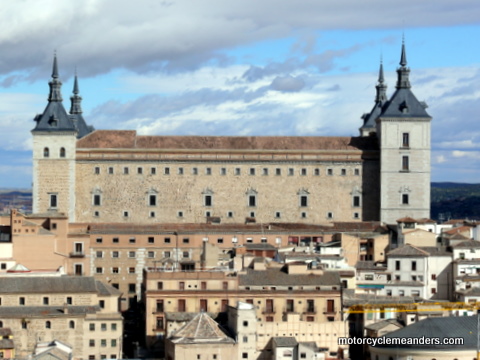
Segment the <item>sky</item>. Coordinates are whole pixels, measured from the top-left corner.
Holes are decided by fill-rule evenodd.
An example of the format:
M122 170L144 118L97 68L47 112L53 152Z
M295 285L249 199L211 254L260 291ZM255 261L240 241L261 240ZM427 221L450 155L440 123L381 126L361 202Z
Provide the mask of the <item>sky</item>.
M97 129L133 129L144 135L282 135L358 136L362 116L373 108L379 65L383 62L388 96L394 91L402 41L404 37L412 89L418 100L427 102L432 121L432 180L480 184L480 2L476 0L406 0L399 2L380 0L136 0L89 0L69 1L47 0L17 0L3 3L0 15L0 188L31 188L31 158L33 118L46 107L54 52L57 56L65 109L69 110L74 74L78 76L84 119Z

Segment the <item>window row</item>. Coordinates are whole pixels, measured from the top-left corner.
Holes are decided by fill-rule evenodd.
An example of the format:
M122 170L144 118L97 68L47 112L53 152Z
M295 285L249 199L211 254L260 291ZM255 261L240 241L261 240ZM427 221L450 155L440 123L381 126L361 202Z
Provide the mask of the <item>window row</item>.
M302 176L306 176L310 173L308 168L302 168L298 169L292 168L274 168L273 170L267 167L262 168L250 167L246 171L246 174L251 176L260 175L266 176L273 174L276 176L281 176L285 174L289 176L299 175ZM182 175L186 174L186 169L183 167L174 168L168 167L163 167L162 171L163 175L172 175L174 172L178 175ZM213 169L210 167L206 167L202 169L202 173L208 176L213 175ZM232 171L233 175L238 176L242 175L242 170L246 170L239 167L235 167ZM189 169L191 175L199 175L201 170L197 167L193 167ZM337 174L334 168L326 168L325 175L332 176ZM321 168L315 168L310 172L315 176L321 176L322 172ZM228 175L228 170L225 166L219 169L219 175L224 176ZM121 169L121 173L125 175L130 175L130 167L125 166ZM338 175L343 176L347 176L349 172L346 168L340 168ZM149 175L157 175L157 167L149 167ZM136 167L136 174L141 175L145 173L144 167ZM107 174L111 175L115 174L115 167L111 166L107 168ZM351 175L360 176L360 168L354 168L351 173ZM98 175L101 174L101 167L95 165L94 170L94 174Z
M298 197L298 207L310 207L310 199L309 192L305 190L302 190L297 193ZM258 193L254 190L248 190L246 196L246 206L251 207L258 207ZM212 190L209 189L203 192L203 197L202 202L204 207L214 207L214 194ZM159 205L159 196L156 194L148 194L146 201L147 205L153 207ZM94 193L92 196L92 204L95 206L102 206L102 195L99 190L95 190L99 193ZM361 207L361 195L353 195L352 200L351 207ZM123 211L123 217L129 217L129 211ZM233 217L233 211L227 212L227 217ZM150 211L150 217L155 217L155 213ZM178 212L178 217L183 217L183 212ZM276 212L274 217L278 218L280 213ZM55 194L55 208L56 206L57 198ZM100 216L99 212L96 216Z
M108 324L106 323L101 323L100 326L100 330L103 331L107 331L108 327ZM96 331L96 323L90 323L89 326L89 331ZM111 331L116 331L117 329L117 324L115 323L111 323L110 326Z
M41 303L46 306L51 305L50 299L48 296L44 296L41 300ZM26 305L26 297L22 296L18 298L18 304L23 306ZM73 305L73 298L71 297L66 297L65 300L64 304L71 305ZM37 302L33 303L28 305L37 305ZM2 298L0 298L0 305L2 305Z
M43 157L45 158L49 158L50 156L50 151L49 147L45 147L43 150ZM66 149L63 147L62 146L59 150L59 157L61 158L65 158L66 156Z
M117 339L111 339L110 342L110 347L117 347ZM101 347L107 347L107 339L101 339L100 342L99 341ZM95 347L96 345L96 340L94 339L90 339L89 342L89 347Z

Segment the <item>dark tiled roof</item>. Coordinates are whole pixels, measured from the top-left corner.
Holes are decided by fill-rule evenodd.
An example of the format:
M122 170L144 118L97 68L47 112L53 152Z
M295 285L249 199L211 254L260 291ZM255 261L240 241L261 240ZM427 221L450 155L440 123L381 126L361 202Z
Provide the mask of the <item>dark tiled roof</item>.
M110 285L97 280L96 283L96 288L97 286L98 293L100 296L104 296L115 295L119 296L123 293L117 289Z
M358 261L355 266L357 270L377 270L382 271L386 270L387 266L385 264L377 263L373 261Z
M466 240L468 241L463 241L453 246L456 249L462 248L471 249L480 248L480 241L472 240Z
M428 351L430 349L447 349L451 350L456 349L462 350L471 349L476 349L477 345L477 316L461 316L459 317L434 317L428 318L405 327L399 330L390 333L385 336L387 338L418 338L423 336L430 338L438 338L442 339L456 337L463 339L463 345L445 345L441 344L437 345L377 345L377 347L392 347L409 348Z
M9 328L0 328L0 337L9 336L13 335L12 334L11 329Z
M324 271L323 275L307 274L288 274L280 269L275 268L273 269L259 270L247 269L247 274L239 274L239 285L242 286L323 286L336 286L340 285L340 278L337 272Z
M273 341L274 341L277 347L295 347L298 343L295 337L273 337Z
M395 319L389 319L381 321L365 326L365 329L370 330L377 331L382 329L391 324L395 325L399 328L403 328L405 326L397 320Z
M95 279L92 277L68 276L54 277L27 277L14 276L12 277L0 277L0 294L16 294L39 293L45 294L52 293L83 293L85 292L94 293L98 291L96 285Z
M391 256L398 257L396 256L407 257L416 257L421 256L425 257L429 256L429 253L424 250L423 250L418 247L408 244L407 244L403 246L395 249L387 253L387 256Z
M426 119L431 119L430 115L425 110L426 105L419 101L417 99L413 93L409 88L398 88L388 101L383 108L383 111L379 118L389 118L391 117L405 119L417 119L421 118ZM406 109L407 111L402 110Z
M14 349L14 343L12 339L0 339L0 349Z

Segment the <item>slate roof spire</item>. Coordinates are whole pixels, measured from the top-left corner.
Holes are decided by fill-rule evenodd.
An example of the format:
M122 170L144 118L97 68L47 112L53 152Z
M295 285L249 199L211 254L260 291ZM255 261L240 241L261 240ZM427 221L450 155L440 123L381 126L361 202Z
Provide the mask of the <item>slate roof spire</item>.
M405 45L405 41L403 37L402 41L401 56L400 62L400 66L397 70L398 78L396 86L397 90L403 88L407 89L411 87L410 83L409 78L410 69L407 66L406 52Z
M48 99L49 102L62 102L63 98L62 100L61 89L62 83L59 79L58 66L56 53L54 53L54 56L52 72L52 79L49 83L50 91Z
M379 102L383 104L387 101L387 97L386 92L387 86L384 81L383 61L380 62L379 75L378 82L376 86L377 94L376 92L376 97L375 101L378 103Z
M75 71L73 94L70 98L71 102L70 114L82 114L82 110L81 105L82 98L79 94L79 90L77 73Z

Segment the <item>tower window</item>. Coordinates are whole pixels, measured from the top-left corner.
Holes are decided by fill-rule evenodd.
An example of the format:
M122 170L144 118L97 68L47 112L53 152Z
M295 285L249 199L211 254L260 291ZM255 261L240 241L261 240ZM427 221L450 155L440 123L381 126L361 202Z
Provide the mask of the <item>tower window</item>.
M402 170L404 171L408 171L409 169L409 157L407 156L403 156L402 159Z
M66 151L64 147L62 147L61 149L60 147L60 151L59 155L61 158L65 158L66 154Z
M402 138L402 147L409 147L409 133L403 133Z
M360 207L360 196L356 195L357 196L353 196L353 207Z
M46 158L50 157L49 156L49 148L47 147L45 147L43 152L43 156Z
M50 194L50 208L57 208L58 204L58 199L57 194Z
M149 206L156 206L157 204L157 196L155 195L149 195Z
M254 195L249 195L248 199L248 203L250 207L255 207L256 205L256 196Z
M94 194L93 197L93 205L96 206L100 206L101 204L101 195L99 194Z
M404 205L408 205L409 203L409 194L402 194L402 204Z
M212 195L205 195L204 198L204 206L208 207L212 206Z
M308 196L306 195L301 195L300 198L300 206L303 207L307 207L308 205Z
M227 213L227 217L230 218L234 217L233 216L233 212L232 211L228 211Z

